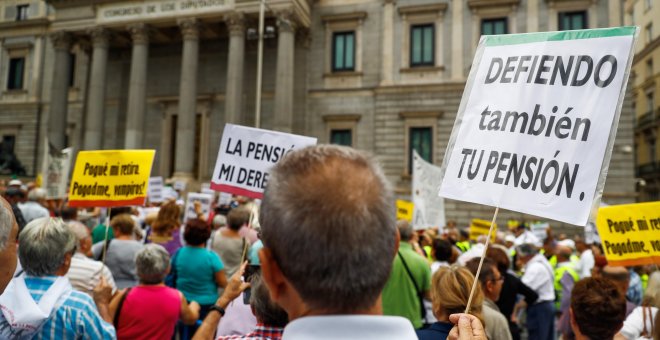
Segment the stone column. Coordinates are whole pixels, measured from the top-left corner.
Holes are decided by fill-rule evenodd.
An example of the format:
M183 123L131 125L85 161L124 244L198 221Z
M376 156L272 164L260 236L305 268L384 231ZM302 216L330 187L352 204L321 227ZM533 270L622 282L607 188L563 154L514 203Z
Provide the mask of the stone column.
M132 55L128 95L127 123L126 127L125 146L126 149L139 149L143 147L143 140L144 122L146 110L146 87L149 45L148 26L141 23L127 27L130 33L133 41Z
M381 85L390 85L393 81L393 62L394 50L393 46L394 12L395 0L384 0L383 9L382 38L382 49L381 58L382 62L381 79Z
M50 96L50 103L49 116L47 128L47 137L50 143L59 149L67 147L65 144L67 123L68 86L68 79L70 72L70 59L71 35L63 31L59 31L49 35L55 51L53 78Z
M451 8L452 8L452 41L451 46L452 50L451 77L454 80L461 80L464 78L463 61L463 46L464 42L463 31L463 0L453 0Z
M242 119L242 106L243 86L245 39L245 21L243 13L233 13L226 16L225 20L229 30L230 39L229 44L225 102L225 119L226 123L240 123Z
M284 11L279 13L277 20L278 30L279 30L278 39L276 75L276 82L274 110L274 120L273 129L279 131L288 132L292 132L293 116L294 82L294 64L295 42L295 24L292 11Z
M102 148L103 142L103 131L104 119L105 97L107 68L109 32L103 28L96 28L89 31L90 36L91 34L93 48L92 57L91 76L90 80L85 132L84 135L84 149L89 150L97 150Z
M179 20L179 24L183 38L183 54L182 58L178 112L175 162L175 177L191 179L194 177L193 171L194 167L194 140L196 108L197 77L198 67L199 35L199 23L195 18Z

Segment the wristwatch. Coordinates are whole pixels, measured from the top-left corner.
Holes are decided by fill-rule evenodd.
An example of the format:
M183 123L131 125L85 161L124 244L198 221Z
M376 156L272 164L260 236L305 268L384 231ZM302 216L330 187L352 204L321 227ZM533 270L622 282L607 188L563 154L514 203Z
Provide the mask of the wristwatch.
M225 309L217 305L214 305L210 307L209 312L212 311L216 311L222 316L226 315L225 314Z

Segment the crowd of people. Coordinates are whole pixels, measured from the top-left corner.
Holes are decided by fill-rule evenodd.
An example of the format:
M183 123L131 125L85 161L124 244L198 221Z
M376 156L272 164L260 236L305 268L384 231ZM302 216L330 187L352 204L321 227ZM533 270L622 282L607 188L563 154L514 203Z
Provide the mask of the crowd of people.
M44 189L15 180L0 183L2 195L0 210L0 339L461 339L645 339L660 340L660 272L656 266L619 267L608 264L599 245L580 237L554 236L551 227L541 238L522 223L511 223L486 249L485 236L471 241L467 229L450 222L441 228L414 231L409 222L395 219L393 191L381 168L370 156L350 148L322 145L291 152L272 168L261 205L243 197L235 197L230 205L218 205L205 215L197 204L194 215L184 219L183 209L176 197L147 207L121 207L87 210L48 200Z

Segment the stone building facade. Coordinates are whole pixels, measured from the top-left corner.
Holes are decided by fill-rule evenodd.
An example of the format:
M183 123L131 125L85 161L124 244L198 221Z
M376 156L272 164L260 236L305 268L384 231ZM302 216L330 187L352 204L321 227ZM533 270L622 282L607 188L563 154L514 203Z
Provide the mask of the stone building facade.
M81 149L153 148L157 150L153 174L207 182L212 172L224 124L230 122L252 126L255 122L257 47L256 34L259 0L169 0L157 1L61 0L35 1L3 0L0 11L1 66L0 133L15 136L14 152L33 175L38 167L45 136L57 147L68 145ZM320 143L342 143L376 154L401 199L410 198L410 160L413 147L430 162L441 165L477 43L480 35L617 26L623 24L624 0L266 0L266 34L260 127L318 137ZM603 199L608 203L632 202L636 199L633 159L633 113L630 99L625 102ZM447 200L446 216L464 226L473 217L489 217L494 208ZM16 63L23 55L25 66L22 87L15 90ZM512 212L501 212L499 220L533 218ZM28 14L23 18L16 14L27 6Z
M635 112L635 132L636 168L637 184L641 201L660 201L660 151L657 146L660 129L660 66L660 20L660 0L627 0L625 4L625 21L627 25L636 25L640 27L640 32L635 49L635 57L632 67L632 87Z

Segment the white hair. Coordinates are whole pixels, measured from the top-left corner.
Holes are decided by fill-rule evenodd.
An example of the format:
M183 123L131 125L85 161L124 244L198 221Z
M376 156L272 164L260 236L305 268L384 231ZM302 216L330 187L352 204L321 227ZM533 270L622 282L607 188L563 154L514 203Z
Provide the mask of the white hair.
M5 198L0 197L0 250L4 249L6 245L10 235L14 221L13 213L9 204L3 199Z
M43 276L54 275L64 262L65 255L74 251L76 247L76 237L67 225L59 218L44 217L35 219L26 225L20 234L19 239L19 257L21 265L27 274L35 276Z

